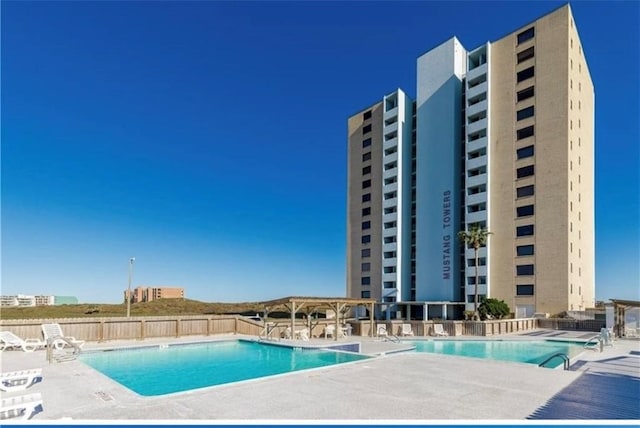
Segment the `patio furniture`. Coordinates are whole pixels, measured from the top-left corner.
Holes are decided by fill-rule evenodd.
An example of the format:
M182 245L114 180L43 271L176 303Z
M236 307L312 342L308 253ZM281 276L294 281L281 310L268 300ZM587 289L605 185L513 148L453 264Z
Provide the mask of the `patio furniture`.
M51 340L53 345L56 349L63 349L66 345L70 345L75 347L82 348L85 342L81 340L77 340L75 337L69 336L65 336L60 325L56 323L49 324L42 324L41 326L44 338L47 346Z
M0 403L0 420L24 420L31 419L36 414L43 411L41 393L32 394L2 399Z
M15 349L19 348L26 352L32 352L40 348L44 347L45 343L38 339L29 338L27 339L23 339L13 333L9 331L0 331L0 351L10 348Z
M448 332L445 331L442 324L434 324L433 327L433 331L435 336L449 336Z
M411 324L405 323L403 323L401 329L401 335L404 336L412 336L414 335Z
M37 383L42 380L42 368L37 369L2 373L0 375L0 390L8 392L24 390Z

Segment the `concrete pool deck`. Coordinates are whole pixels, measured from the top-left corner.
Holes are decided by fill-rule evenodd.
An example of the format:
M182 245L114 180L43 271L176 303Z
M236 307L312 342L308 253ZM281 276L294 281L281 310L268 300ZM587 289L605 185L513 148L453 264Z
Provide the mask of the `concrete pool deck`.
M39 392L43 399L43 410L31 420L52 423L68 421L140 420L159 421L164 420L255 421L321 420L325 421L374 420L432 421L437 420L521 420L541 416L546 419L563 419L563 408L570 409L565 418L638 419L633 409L619 408L613 413L589 414L589 408L598 408L597 396L577 407L566 404L562 395L579 382L588 381L581 389L589 389L589 375L596 373L616 375L607 379L624 389L624 399L630 397L632 406L640 402L640 341L619 339L601 352L587 350L572 360L572 370L546 369L524 364L422 353L392 353L405 345L368 338L348 337L338 342L361 342L363 354L387 354L368 360L225 385L165 396L143 398L79 361L48 364L45 350L28 353L17 351L2 351L1 372L42 368L43 381L24 391L2 394L2 398ZM175 339L87 343L85 350L104 348L245 338L239 334ZM525 335L503 335L492 339L551 338L567 339L582 338L596 333L539 330ZM331 340L314 339L300 344L329 344Z

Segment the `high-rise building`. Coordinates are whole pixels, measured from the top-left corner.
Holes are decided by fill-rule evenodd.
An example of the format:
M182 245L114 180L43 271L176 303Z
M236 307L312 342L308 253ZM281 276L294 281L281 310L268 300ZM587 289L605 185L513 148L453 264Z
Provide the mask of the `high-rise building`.
M425 318L458 318L464 309L472 310L476 285L480 296L504 300L518 317L532 316L535 312L556 313L568 310L581 310L594 305L594 89L570 7L566 5L496 41L468 50L455 37L428 51L417 59L417 92L415 102L400 89L383 97L381 101L351 116L348 121L347 296L378 299L378 316ZM457 233L475 226L486 228L490 233L487 245L480 248L476 275L474 251L459 243Z

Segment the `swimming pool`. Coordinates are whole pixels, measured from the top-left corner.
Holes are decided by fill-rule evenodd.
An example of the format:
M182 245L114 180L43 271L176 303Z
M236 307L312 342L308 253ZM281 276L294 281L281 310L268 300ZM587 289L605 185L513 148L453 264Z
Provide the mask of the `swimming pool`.
M493 340L495 341L459 340L415 340L408 343L415 345L417 352L435 353L489 359L519 362L538 365L554 354L560 352L566 354L569 358L573 358L583 351L583 343L547 340L525 341ZM559 358L555 358L544 366L551 368L561 365L563 360Z
M361 360L369 357L361 355L317 349L293 348L239 340L237 341L223 341L181 345L166 345L105 351L83 352L78 359L91 367L142 396L154 396L174 393L279 374Z

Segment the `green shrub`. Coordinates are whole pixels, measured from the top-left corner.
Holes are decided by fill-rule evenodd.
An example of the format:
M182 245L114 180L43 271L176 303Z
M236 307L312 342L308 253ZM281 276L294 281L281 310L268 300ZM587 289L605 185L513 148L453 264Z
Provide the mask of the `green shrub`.
M488 299L483 299L478 307L478 311L480 314L481 319L501 319L506 316L510 314L510 310L507 304L502 300L490 298Z

